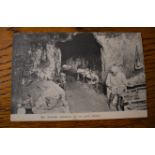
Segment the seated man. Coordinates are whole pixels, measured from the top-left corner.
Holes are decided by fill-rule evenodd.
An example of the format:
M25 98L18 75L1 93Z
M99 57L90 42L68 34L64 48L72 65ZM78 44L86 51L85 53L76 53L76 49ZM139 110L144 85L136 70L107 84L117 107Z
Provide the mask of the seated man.
M88 82L88 84L93 86L94 89L95 87L96 91L98 89L99 79L98 75L93 71L91 69L87 75L86 75Z
M114 109L113 108L117 110L117 111L121 110L124 111L124 92L125 94L127 87L126 89L127 85L127 80L123 72L121 72L119 68L117 67L119 66L113 65L111 69L111 70L110 74L109 72L106 80L107 92L107 96L109 101L109 105L110 109Z
M86 77L89 72L89 69L87 68L77 68L77 80L81 80L80 79L84 82L86 81Z

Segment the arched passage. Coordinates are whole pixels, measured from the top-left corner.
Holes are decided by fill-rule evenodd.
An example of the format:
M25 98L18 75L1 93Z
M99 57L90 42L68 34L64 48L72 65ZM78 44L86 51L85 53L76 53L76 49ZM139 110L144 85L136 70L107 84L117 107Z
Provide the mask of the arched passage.
M75 69L79 66L83 68L89 68L89 69L98 71L98 73L100 73L102 69L101 54L101 48L102 46L98 43L96 39L92 33L80 33L72 37L72 39L65 42L58 42L57 45L61 50L62 58L61 57L62 62L62 66L64 64L68 64L75 68Z

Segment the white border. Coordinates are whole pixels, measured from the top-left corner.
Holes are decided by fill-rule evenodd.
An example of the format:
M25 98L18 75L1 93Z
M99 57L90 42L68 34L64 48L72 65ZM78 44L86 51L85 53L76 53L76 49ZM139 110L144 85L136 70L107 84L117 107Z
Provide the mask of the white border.
M117 112L102 112L84 113L70 113L66 114L62 113L56 114L11 114L11 121L58 121L75 120L93 120L110 119L115 119L136 118L146 118L148 116L147 111L148 110L132 110L134 111Z
M154 142L155 136L154 129L120 129L92 128L80 129L82 128L75 129L67 128L63 129L57 128L35 128L31 129L25 128L26 129L17 128L15 129L1 129L0 135L1 139L0 141L1 151L1 155L43 155L133 155L155 155ZM118 124L117 120L115 123Z
M1 4L0 15L0 25L6 27L6 26L11 27L9 26L23 27L27 26L36 27L60 27L82 27L87 27L91 26L96 27L100 26L101 27L105 26L109 27L118 27L122 26L131 27L139 26L143 27L150 26L155 26L155 17L154 0L141 0L143 1L135 0L90 0L92 1L84 0L26 0L10 0L2 0L0 4Z

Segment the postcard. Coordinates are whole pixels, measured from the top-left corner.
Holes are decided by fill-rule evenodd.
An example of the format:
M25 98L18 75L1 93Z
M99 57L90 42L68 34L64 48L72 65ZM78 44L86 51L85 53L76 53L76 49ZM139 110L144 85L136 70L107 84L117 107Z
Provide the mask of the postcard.
M141 33L92 32L52 33L35 33L14 33L13 44L13 57L12 88L12 96L11 121L51 121L74 120L91 120L131 118L147 117L147 101L146 92L145 69Z

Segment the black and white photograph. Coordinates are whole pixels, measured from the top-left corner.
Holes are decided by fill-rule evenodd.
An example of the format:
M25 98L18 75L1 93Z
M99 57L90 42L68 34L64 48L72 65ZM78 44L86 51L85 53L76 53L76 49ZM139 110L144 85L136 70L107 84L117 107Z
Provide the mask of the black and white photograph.
M38 33L35 32L31 33L15 33L13 40L13 61L12 84L12 96L11 119L13 121L18 121L57 120L75 120L128 118L147 117L146 83L145 80L145 71L142 40L141 37L141 33L92 32L72 32L68 33L64 32Z

